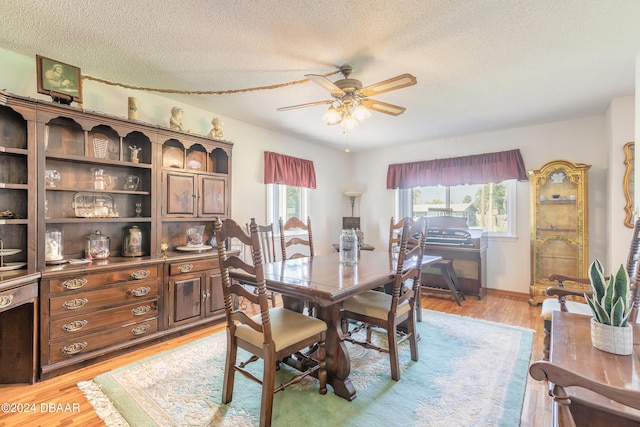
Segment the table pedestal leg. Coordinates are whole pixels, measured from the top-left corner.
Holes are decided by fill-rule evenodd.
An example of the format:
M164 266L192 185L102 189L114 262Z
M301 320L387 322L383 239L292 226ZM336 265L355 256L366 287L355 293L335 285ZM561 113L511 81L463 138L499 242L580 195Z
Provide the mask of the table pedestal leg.
M340 323L340 310L339 305L335 304L327 307L318 307L317 314L320 319L324 320L328 327L326 335L326 362L328 378L328 383L333 387L335 394L345 399L350 401L356 398L357 394L349 375L350 371L350 359L348 350L343 340L343 336Z

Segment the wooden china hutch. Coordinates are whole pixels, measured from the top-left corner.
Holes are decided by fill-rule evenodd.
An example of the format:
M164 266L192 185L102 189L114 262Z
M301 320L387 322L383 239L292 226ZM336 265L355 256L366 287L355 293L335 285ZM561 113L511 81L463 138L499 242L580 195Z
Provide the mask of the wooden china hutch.
M20 363L16 369L1 369L0 383L31 382L60 374L188 329L218 321L224 317L216 250L210 247L213 236L213 218L230 216L232 143L62 105L0 92L0 335L1 341L0 362L5 368ZM193 229L201 230L201 246L187 245L187 235Z

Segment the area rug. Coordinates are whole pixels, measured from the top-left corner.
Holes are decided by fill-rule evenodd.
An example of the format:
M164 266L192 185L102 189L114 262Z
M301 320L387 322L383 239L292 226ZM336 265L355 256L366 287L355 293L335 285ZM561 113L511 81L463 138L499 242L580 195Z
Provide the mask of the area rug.
M400 348L401 379L397 382L390 379L388 355L348 344L352 366L351 377L357 391L357 398L350 402L336 396L331 390L324 396L318 393L317 380L311 378L274 395L273 426L358 426L373 425L396 426L519 426L534 331L512 326L432 311L424 310L422 322L417 324L420 335L418 363L411 361L407 341ZM107 426L258 426L261 389L259 385L237 374L233 399L229 404L220 404L226 342L225 331L178 348L151 357L78 384ZM287 367L278 373L278 382L292 375ZM256 372L261 373L260 361L252 364ZM376 337L384 343L384 334L378 333Z

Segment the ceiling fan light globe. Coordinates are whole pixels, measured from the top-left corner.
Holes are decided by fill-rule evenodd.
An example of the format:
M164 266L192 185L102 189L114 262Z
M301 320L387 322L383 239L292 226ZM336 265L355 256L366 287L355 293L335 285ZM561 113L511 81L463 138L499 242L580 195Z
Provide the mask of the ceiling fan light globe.
M339 111L333 107L330 107L327 111L323 116L323 120L329 125L336 124L342 119L342 117Z
M341 124L344 129L349 130L350 130L356 127L359 123L357 120L350 115L348 115L343 119Z
M362 105L358 105L354 110L352 113L353 118L354 118L359 121L365 120L369 118L371 115L370 111L364 106Z

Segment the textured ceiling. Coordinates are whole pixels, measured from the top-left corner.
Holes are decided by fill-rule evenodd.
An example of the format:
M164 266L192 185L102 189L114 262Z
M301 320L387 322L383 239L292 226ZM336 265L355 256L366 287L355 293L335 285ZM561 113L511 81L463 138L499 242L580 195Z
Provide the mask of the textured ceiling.
M365 86L407 72L417 77L418 85L378 95L375 99L408 108L404 114L394 117L376 112L347 136L352 152L514 126L603 113L613 97L634 94L636 56L640 50L640 0L397 0L299 1L285 0L185 0L178 2L151 0L111 0L103 3L84 0L3 0L0 30L0 47L31 56L38 54L79 66L84 74L135 86L194 91L230 90L279 84L303 79L305 74L325 74L348 62L355 68L352 77L361 80ZM346 139L339 126L327 126L320 120L327 106L279 112L275 108L330 99L328 92L310 82L277 89L225 95L179 95L176 100L219 114L312 141L344 148Z

